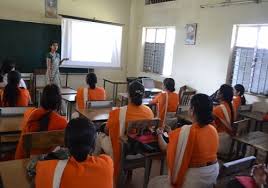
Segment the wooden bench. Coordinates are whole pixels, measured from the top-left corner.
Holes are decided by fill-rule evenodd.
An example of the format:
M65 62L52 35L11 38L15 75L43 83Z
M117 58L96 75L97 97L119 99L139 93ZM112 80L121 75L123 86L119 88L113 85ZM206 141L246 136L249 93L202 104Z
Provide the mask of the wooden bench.
M29 158L33 150L42 150L47 151L54 147L59 146L63 146L64 144L64 130L61 130L57 131L39 132L28 133L23 135L23 144L26 156L26 158Z

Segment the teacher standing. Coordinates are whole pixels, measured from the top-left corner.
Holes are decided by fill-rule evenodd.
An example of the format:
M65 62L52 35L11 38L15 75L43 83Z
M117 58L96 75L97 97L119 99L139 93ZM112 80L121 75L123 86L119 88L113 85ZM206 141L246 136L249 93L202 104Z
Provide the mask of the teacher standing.
M50 52L47 54L46 59L47 68L46 75L46 84L53 84L57 85L59 88L61 87L60 76L59 68L63 61L69 60L67 59L69 58L65 58L61 60L60 59L60 55L61 54L57 53L58 47L58 42L56 41L52 41L50 44Z

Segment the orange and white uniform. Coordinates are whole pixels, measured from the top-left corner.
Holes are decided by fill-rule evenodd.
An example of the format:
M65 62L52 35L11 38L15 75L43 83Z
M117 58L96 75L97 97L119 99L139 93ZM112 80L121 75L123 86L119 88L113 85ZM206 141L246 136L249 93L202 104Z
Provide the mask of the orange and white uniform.
M151 104L157 104L159 115L159 117L163 123L164 119L165 121L165 116L167 113L168 112L176 112L179 104L179 95L177 93L173 92L164 92L159 94L152 100Z
M167 146L167 162L169 174L170 175L165 178L168 179L164 182L162 178L157 177L152 180L149 187L168 187L162 184L169 184L169 187L180 188L185 188L210 187L215 183L219 172L219 166L217 162L217 153L219 144L218 135L216 130L211 124L201 128L197 122L191 125L186 125L173 131L169 133L169 142Z
M150 108L144 105L137 106L132 104L127 104L129 105L114 110L110 112L108 121L106 126L109 130L109 134L110 144L111 146L106 146L106 148L112 147L112 155L114 163L114 176L115 180L117 179L119 172L119 168L121 153L120 137L123 136L127 127L128 122L132 121L143 120L150 120L154 118L154 114Z
M82 188L113 188L113 161L109 156L105 155L101 155L99 156L89 156L86 160L82 162L78 162L72 157L68 160L60 161L56 160L40 161L37 164L36 171L35 184L36 188L52 188L56 187L61 188L75 188L73 187Z
M19 88L19 95L17 99L17 102L16 107L27 107L29 104L31 100L31 98L28 90L23 88ZM0 103L0 105L7 107L9 107L8 103L6 106L5 103L5 102L3 98L4 93L3 91L2 95L0 95L1 96L2 96L0 100L1 103L2 100L2 104Z
M77 91L76 99L77 105L77 107L81 109L85 108L87 100L88 101L101 101L106 100L106 93L104 89L105 88L99 87L94 88L96 89L84 88L79 88Z
M233 130L231 123L231 110L228 104L229 103L223 102L221 104L216 106L213 110L213 114L215 118L215 124L214 122L215 127L219 133L224 132L229 133L227 134L232 134Z
M30 132L37 132L40 130L38 121L47 113L49 112L42 108L31 108L24 113L24 118L21 126L22 130L20 138L17 147L15 157L17 159L22 159L26 156L25 155L23 147L23 135ZM48 131L59 130L64 130L67 125L67 120L63 117L61 116L57 113L53 111L50 115L50 118L48 126ZM32 151L32 155L33 153L35 155L49 152L50 151Z

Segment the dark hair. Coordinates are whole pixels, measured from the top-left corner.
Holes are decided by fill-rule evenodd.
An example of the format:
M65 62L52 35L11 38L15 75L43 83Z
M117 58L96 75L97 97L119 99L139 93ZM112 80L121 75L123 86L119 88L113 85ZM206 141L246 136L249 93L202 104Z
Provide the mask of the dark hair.
M5 86L3 98L4 106L15 107L17 103L18 99L18 98L20 94L18 86L21 79L21 74L19 72L15 71L12 71L8 73L8 84Z
M49 44L50 48L53 44L59 44L57 40L51 40Z
M202 127L203 127L208 124L209 124L213 121L213 117L212 113L213 109L213 105L212 101L208 95L204 94L197 94L193 96L190 102L191 109L193 109L193 113L195 114L197 121L201 126Z
M41 99L41 106L46 110L52 111L55 110L59 111L61 106L61 99L62 101L60 90L58 86L54 84L50 84L52 85L47 85L43 90L42 96Z
M90 89L95 89L96 88L97 78L96 74L94 73L89 73L88 75L87 73L86 82L90 87Z
M221 96L223 101L227 102L231 111L231 125L234 121L234 111L232 102L233 98L233 89L230 85L226 84L223 84L220 88L218 92L220 92Z
M129 97L131 98L131 102L137 106L140 106L142 104L142 100L144 95L145 90L143 85L139 82L138 81L134 81L132 82L131 82L128 88Z
M92 154L95 149L96 137L96 130L94 124L86 119L82 118L75 118L77 119L72 119L68 124L65 130L65 144L68 148L70 152L71 156L73 156L74 157L76 161L81 162L85 161L87 158L88 154Z
M239 92L239 96L241 97L241 104L244 105L246 104L246 100L244 96L245 90L244 86L240 84L237 84L234 86L235 90Z
M15 64L16 64L15 60L10 58L8 58L4 60L3 61L1 68L1 74L3 74L3 75L8 73L14 69L15 68Z
M170 78L166 78L166 80L165 78L163 82L165 87L168 91L173 92L175 91L175 83L174 79Z

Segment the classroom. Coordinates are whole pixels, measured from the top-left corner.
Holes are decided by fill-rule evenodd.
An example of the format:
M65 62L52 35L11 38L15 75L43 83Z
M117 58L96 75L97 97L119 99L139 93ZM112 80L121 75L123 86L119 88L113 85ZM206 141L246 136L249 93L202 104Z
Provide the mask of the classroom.
M19 0L0 0L0 188L69 188L74 187L127 188L268 188L268 0Z

